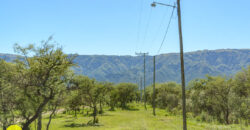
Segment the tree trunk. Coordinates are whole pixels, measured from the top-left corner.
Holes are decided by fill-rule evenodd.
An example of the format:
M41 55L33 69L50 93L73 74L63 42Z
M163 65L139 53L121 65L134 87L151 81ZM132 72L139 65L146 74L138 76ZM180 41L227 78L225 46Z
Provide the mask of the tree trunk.
M37 130L42 130L42 114L41 112L38 118L37 126Z
M84 116L84 105L82 108L82 113Z
M37 120L33 121L36 123L34 123L35 127L35 130L37 130Z
M74 112L75 117L77 118L77 109L75 109Z
M114 111L114 105L113 104L109 107L111 107L110 110L113 111Z
M126 102L122 102L121 105L122 109L125 109L126 104L124 103Z
M5 124L3 124L3 130L6 130L7 128Z
M57 108L57 104L52 111L52 112L49 117L49 120L47 124L46 130L49 130L49 126L51 122L52 118L52 117L55 113Z
M229 124L229 110L227 109L225 114L225 118L226 124Z
M100 109L99 114L102 114L103 112L102 106L102 102L100 100L100 104L98 105L100 105Z
M40 114L41 114L44 107L48 102L48 101L51 99L48 98L44 99L43 103L39 106L35 114L32 118L28 120L23 124L23 128L21 129L25 130L29 130L30 129L29 126L32 122L36 120Z
M93 115L94 121L93 119L93 124L97 123L96 122L97 110L96 105L94 105Z

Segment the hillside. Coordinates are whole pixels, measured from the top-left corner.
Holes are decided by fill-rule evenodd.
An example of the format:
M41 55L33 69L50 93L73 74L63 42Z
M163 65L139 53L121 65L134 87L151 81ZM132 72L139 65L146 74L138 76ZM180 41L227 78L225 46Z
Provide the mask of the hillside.
M234 74L238 71L247 66L250 65L250 49L224 49L220 50L208 50L191 52L185 53L185 68L186 78L187 82L193 79L198 78L203 78L207 74L215 76L218 75L225 75L229 76ZM97 55L79 55L74 61L80 66L74 68L77 73L81 73L90 77L95 78L100 81L108 81L117 83L120 82L139 82L139 75L143 76L143 57L139 56L119 56ZM180 82L180 69L179 54L175 53L170 53L156 56L156 81L159 82L173 81ZM153 69L153 56L146 56L146 78L147 84L152 83ZM12 61L16 55L4 54L0 54L0 58L2 58L8 61Z

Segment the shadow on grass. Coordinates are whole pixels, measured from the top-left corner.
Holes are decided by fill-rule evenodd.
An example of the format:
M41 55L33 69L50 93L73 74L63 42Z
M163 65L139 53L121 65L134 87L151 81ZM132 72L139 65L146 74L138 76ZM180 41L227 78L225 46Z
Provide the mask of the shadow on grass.
M139 111L139 109L138 108L134 108L128 107L121 110L135 111Z
M115 116L111 114L103 113L105 114L100 114L97 116Z
M67 120L64 122L74 122L74 120Z
M127 111L125 110L130 111L139 111L140 109L133 107L128 107L130 106L123 108L118 108L118 110L124 110ZM113 109L112 110L108 110L108 111L115 112L117 110Z
M112 114L106 113L101 113L103 114L98 114L98 116L114 116ZM93 114L92 113L90 114L86 115L88 114L82 115L82 117L93 117Z
M53 116L52 119L63 118L66 116L60 115L55 115L57 116ZM49 116L45 118L45 119L49 119Z
M98 127L103 126L103 125L96 123L98 124L91 124L77 123L70 123L72 124L67 124L63 126L66 127L74 128L81 127Z

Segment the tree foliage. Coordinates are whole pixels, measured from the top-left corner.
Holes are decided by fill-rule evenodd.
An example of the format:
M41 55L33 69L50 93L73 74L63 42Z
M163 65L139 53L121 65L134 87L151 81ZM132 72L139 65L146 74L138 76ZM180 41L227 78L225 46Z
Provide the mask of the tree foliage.
M218 77L213 77L209 76L205 79L198 79L192 82L189 86L192 86L188 92L191 100L190 110L197 116L205 113L218 121L222 123L228 124L233 123L238 123L243 118L247 123L250 117L250 110L249 112L250 104L250 83L249 85L250 77L250 67L247 69L243 69L243 71L237 73L237 74L234 78Z
M43 116L43 112L49 112L49 120L47 124L47 130L55 114L57 109L61 108L74 112L74 116L77 117L78 112L82 110L82 115L85 108L92 111L93 120L89 121L88 125L95 125L99 124L98 115L104 113L104 108L107 107L111 110L120 109L130 109L129 103L135 102L139 103L141 96L137 85L132 83L123 83L115 84L108 82L101 82L82 75L75 74L71 69L74 65L73 61L76 56L63 53L62 49L50 44L51 38L46 41L42 42L41 46L37 47L31 44L27 47L22 47L16 44L14 48L16 52L23 56L11 63L1 60L0 61L0 123L4 130L11 124L20 122L24 130L29 130L30 125L36 120ZM193 116L197 118L201 117L202 121L217 121L226 124L244 122L249 125L250 113L250 66L230 78L219 76L215 77L211 76L206 76L206 78L198 79L191 81L187 89L187 109ZM157 83L155 89L156 107L163 109L173 114L178 114L181 110L181 86L174 82L169 82L165 83ZM152 86L148 86L143 94L148 104L152 104L152 97L153 95ZM41 125L41 120L38 120Z

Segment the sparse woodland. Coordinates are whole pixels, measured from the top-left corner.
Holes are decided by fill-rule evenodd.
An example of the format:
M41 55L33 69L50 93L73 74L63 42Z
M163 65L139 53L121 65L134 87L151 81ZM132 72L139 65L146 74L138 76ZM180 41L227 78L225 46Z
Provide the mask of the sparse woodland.
M24 130L30 130L31 124L35 124L38 130L45 129L49 129L52 122L58 111L70 115L75 118L80 115L86 116L92 116L92 120L83 123L93 126L102 124L97 117L103 114L105 110L112 111L116 111L116 109L128 110L135 109L130 107L130 103L142 104L145 98L148 105L152 105L153 99L153 89L152 85L146 88L145 94L142 93L137 85L132 83L121 83L117 84L106 82L100 82L85 76L76 74L71 68L78 65L73 62L76 55L68 55L63 53L62 49L50 44L51 37L40 46L29 45L28 47L22 47L18 45L14 46L15 51L22 56L13 62L7 62L0 59L0 124L4 130L11 124L20 124ZM250 125L250 67L244 68L232 77L216 77L208 76L203 79L198 79L190 81L186 90L187 98L187 106L188 118L193 118L198 121L203 122L217 122L221 124L239 124ZM156 94L155 101L157 109L162 109L166 111L166 116L171 115L180 115L182 110L181 101L181 86L173 81L166 83L156 83ZM46 127L42 129L43 115L49 118Z

